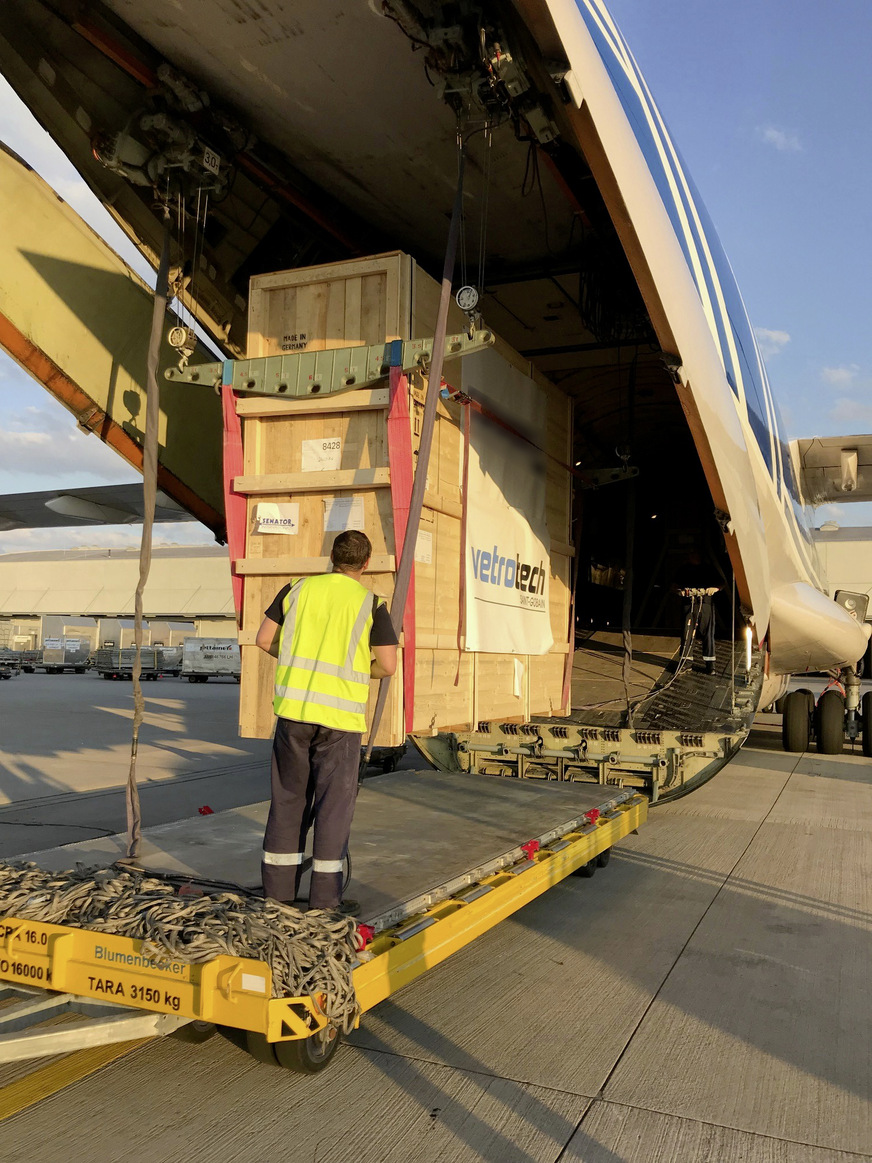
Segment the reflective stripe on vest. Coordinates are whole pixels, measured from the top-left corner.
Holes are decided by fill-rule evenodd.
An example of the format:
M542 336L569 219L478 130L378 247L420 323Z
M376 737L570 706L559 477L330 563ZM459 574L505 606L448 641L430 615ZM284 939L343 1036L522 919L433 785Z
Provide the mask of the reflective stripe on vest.
M274 711L281 717L353 732L364 732L370 680L370 636L374 601L372 593L348 575L333 573L294 581L285 598L275 685Z

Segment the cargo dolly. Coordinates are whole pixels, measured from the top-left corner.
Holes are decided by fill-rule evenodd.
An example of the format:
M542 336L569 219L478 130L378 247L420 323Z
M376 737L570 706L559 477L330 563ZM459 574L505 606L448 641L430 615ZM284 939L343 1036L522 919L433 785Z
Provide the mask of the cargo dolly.
M172 1034L188 1041L204 1041L219 1027L236 1036L257 1059L304 1074L318 1072L330 1062L341 1038L338 1029L326 1019L319 996L273 997L271 969L265 961L222 955L200 965L177 961L156 963L143 955L142 942L105 933L7 916L0 920L0 1000L21 999L0 1009L0 1063L72 1052L86 1047ZM577 787L576 814L462 872L369 916L357 929L361 952L352 973L359 1008L365 1013L570 875L590 876L608 862L612 845L645 823L648 799L631 789L619 790L603 801L604 787ZM46 1026L45 1020L70 1010L82 1019Z

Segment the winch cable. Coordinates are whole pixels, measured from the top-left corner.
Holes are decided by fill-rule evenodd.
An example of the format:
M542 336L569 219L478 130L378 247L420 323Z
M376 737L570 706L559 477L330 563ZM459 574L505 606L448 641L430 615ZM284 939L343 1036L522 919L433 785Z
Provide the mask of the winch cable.
M128 839L127 858L138 859L141 842L141 812L136 773L140 729L144 716L145 704L141 685L143 628L143 594L150 570L152 551L152 537L157 487L159 408L158 366L167 306L170 245L170 228L169 211L165 209L162 248L154 293L152 322L147 356L146 401L143 446L143 522L139 561L139 575L134 598L134 635L135 655L132 673L134 706L130 762L126 791L126 804Z
M465 166L465 150L459 141L457 184L445 254L440 297L433 344L433 352L428 372L428 388L425 401L415 473L411 493L406 531L396 575L391 606L391 619L396 635L400 635L414 562L414 556L421 517L438 402L440 396L446 333L456 255L462 215L463 182ZM384 712L391 679L381 679L363 764L370 762L375 739Z
M627 726L633 728L633 707L631 702L630 689L633 656L632 633L632 610L634 571L633 563L636 514L636 479L630 479L627 483L625 529L625 570L622 609L622 639L623 649L622 678L626 701ZM624 464L628 464L634 440L635 395L638 352L637 348L630 366L627 387L627 446L623 456Z

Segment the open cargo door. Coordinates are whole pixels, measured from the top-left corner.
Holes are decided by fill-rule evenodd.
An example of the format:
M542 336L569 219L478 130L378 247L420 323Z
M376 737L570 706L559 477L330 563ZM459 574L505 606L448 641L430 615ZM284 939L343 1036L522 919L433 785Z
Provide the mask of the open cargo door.
M146 355L152 312L152 291L102 239L19 158L0 145L0 202L4 207L4 225L0 237L0 345L75 416L80 429L94 433L134 467L141 470L145 396ZM162 389L158 487L223 539L224 521L221 482L221 404L210 386L172 384ZM167 342L163 348L162 367L172 365L176 354ZM210 358L202 348L193 359ZM178 321L168 316L167 331Z

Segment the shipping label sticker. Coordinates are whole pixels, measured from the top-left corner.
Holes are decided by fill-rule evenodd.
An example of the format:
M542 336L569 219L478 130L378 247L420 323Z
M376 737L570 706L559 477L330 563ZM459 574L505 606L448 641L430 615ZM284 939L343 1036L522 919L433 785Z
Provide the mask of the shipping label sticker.
M414 558L415 561L423 564L432 564L432 553L433 535L431 531L427 530L419 530L417 537Z
M352 497L340 497L324 500L325 511L324 516L324 530L338 532L351 529L363 530L364 524L364 499L362 495Z
M255 532L260 533L295 535L299 532L299 502L288 503L262 502L256 506L255 522L256 520Z
M339 437L330 438L306 439L301 442L302 455L301 460L301 467L303 472L334 470L339 468L341 463L342 443Z

